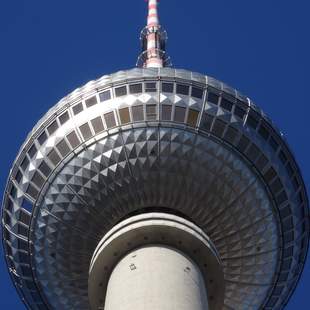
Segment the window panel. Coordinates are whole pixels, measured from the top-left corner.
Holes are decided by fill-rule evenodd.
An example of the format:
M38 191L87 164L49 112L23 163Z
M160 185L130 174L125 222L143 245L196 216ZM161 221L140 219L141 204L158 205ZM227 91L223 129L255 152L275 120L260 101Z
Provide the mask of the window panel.
M133 121L140 121L144 120L143 106L141 105L137 106L133 106L132 108L132 111Z
M130 117L129 108L126 107L126 108L119 109L119 113L121 124L126 124L130 122L131 121Z
M120 97L123 96L127 94L127 90L126 86L123 86L115 88L115 95L116 97Z
M111 94L110 90L106 90L108 91L105 91L99 94L100 101L103 102L111 99Z
M203 90L202 88L194 87L194 86L192 87L191 96L199 99L202 99L203 95Z
M102 120L100 116L98 117L97 117L91 120L91 123L93 127L94 131L96 134L103 131L104 129L103 121Z
M86 107L88 108L96 104L97 104L97 100L96 96L94 96L86 100L85 101Z
M140 84L133 84L129 85L129 92L132 94L142 93L142 83L138 83Z
M196 127L199 113L198 111L191 109L189 109L187 121L187 123L189 126Z
M59 121L61 125L62 125L68 121L69 119L69 114L67 110L66 112L59 116Z
M186 109L183 107L176 106L175 108L174 117L174 121L179 122L185 123L184 122L184 121Z
M113 112L108 113L104 114L104 118L106 123L107 128L111 128L116 126L116 124L115 117Z
M188 85L178 84L177 83L176 92L178 94L185 95L189 95L189 87Z
M82 103L80 103L72 107L72 112L73 110L74 115L76 115L83 111L83 107Z
M77 147L80 143L79 139L76 133L74 132L76 131L72 131L71 133L67 135L67 138L70 144L73 149Z
M86 140L92 137L92 133L90 127L88 123L86 123L84 124L79 127L82 135L84 139L85 140Z
M173 93L174 88L174 84L172 83L167 83L163 82L162 85L162 92Z
M162 120L165 120L170 121L171 119L172 106L170 105L162 105Z

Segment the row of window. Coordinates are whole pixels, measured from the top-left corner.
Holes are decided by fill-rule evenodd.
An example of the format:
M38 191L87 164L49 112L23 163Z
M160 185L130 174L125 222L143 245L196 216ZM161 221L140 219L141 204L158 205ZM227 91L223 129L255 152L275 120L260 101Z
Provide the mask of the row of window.
M244 102L237 100L236 104L233 99L226 98L214 92L208 91L207 101L215 105L219 106L225 110L232 113L242 120L246 120L246 124L260 135L270 146L277 154L278 151L278 156L281 161L286 168L288 174L291 178L293 176L293 183L296 190L299 186L297 177L293 175L294 169L291 164L285 152L281 148L279 151L280 142L277 141L276 135L271 132L273 131L270 127L263 119L254 112L248 112L248 108ZM220 120L218 120L214 127L221 129Z
M280 207L287 202L288 198L283 185L275 170L271 167L265 172L268 166L268 159L253 142L244 135L241 134L238 130L219 119L205 112L204 112L202 116L201 122L199 127L204 130L210 132L235 146L240 152L244 154L255 164L259 171L264 172L264 177L276 199L277 202ZM303 201L303 196L300 190L300 185L295 175L291 175L292 181L294 185L296 192L298 192L297 199L297 203L301 204ZM284 212L280 213L281 217L291 215ZM290 210L288 205L284 210Z
M123 125L134 122L145 121L154 121L159 119L159 114L162 121L172 121L186 124L192 127L196 127L197 125L199 115L199 111L178 106L148 104L150 105L140 105L129 107L120 108L119 110L108 112L89 121L79 126L79 133L73 131L65 136L47 155L48 160L53 166L57 166L62 159L66 156L74 149L81 144L80 137L82 137L85 141L105 130L110 129L118 125ZM26 191L27 194L34 199L36 199L40 189L43 185L46 179L52 171L51 165L44 161L43 160L34 174ZM20 183L22 176L22 171L27 169L31 159L36 152L36 146L33 144L21 164L15 178L18 183ZM54 132L50 130L50 125L47 129L48 134L52 134ZM41 134L38 139L38 144L43 143L40 139L43 135ZM46 136L47 140L47 133L44 132Z

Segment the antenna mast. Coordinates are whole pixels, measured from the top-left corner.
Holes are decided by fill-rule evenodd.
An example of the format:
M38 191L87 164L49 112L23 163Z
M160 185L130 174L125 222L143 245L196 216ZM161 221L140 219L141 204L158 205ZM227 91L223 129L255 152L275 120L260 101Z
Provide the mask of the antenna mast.
M138 59L137 66L147 68L160 68L164 67L171 66L170 57L167 56L166 50L167 34L165 30L160 26L158 14L158 0L148 0L148 10L147 25L141 32L140 38L142 46L142 52Z

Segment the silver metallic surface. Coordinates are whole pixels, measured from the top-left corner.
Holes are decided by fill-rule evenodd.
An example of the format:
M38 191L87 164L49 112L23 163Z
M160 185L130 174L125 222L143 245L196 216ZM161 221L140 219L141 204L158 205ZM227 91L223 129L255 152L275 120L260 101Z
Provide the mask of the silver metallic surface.
M95 249L102 236L121 220L136 212L155 209L183 215L204 230L216 247L224 266L226 288L224 309L282 309L293 291L302 271L308 247L309 232L307 195L299 169L282 135L260 109L240 93L215 79L184 70L163 69L135 69L105 76L78 89L60 101L41 119L28 136L12 167L4 196L2 217L4 245L8 267L14 283L26 305L33 309L88 309L87 283L90 260ZM161 91L163 82L173 83L172 92ZM142 89L135 93L131 91L130 85L142 83Z

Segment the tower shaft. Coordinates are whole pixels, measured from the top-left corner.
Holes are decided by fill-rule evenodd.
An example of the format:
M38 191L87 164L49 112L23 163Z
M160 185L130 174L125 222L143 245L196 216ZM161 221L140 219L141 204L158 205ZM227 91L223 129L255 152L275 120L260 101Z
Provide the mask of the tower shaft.
M188 257L178 250L158 245L146 246L133 251L120 260L114 269L109 280L104 310L142 310L146 309L151 310L169 310L173 309L184 310L208 310L208 303L204 281L198 266Z

